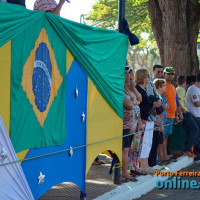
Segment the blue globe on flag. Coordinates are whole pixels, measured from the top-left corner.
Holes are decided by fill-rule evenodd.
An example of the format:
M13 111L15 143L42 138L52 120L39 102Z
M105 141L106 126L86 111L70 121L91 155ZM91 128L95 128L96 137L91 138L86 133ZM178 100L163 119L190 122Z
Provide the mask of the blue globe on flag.
M40 43L35 53L35 59L33 72L32 79L32 84L33 88L32 89L35 96L35 103L37 107L40 112L44 112L46 110L50 97L52 81L52 65L51 63L49 50L46 43L42 42L43 43Z

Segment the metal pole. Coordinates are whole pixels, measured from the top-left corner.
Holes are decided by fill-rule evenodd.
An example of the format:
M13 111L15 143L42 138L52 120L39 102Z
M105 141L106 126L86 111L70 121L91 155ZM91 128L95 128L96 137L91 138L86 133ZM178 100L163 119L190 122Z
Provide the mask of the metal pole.
M118 31L121 32L122 30L122 19L125 18L126 14L126 0L118 0ZM114 183L116 184L120 184L121 182L121 164L119 163L115 165L114 168Z
M85 24L84 14L81 14L80 17L80 23Z
M122 19L125 18L126 14L126 0L118 0L118 31L121 32L122 28Z

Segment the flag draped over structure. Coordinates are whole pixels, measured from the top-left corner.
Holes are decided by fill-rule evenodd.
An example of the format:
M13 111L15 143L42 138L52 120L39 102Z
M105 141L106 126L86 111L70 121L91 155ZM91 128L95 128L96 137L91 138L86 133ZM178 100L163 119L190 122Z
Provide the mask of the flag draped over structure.
M0 112L19 159L29 159L21 164L23 170L35 199L39 197L52 186L65 181L75 182L84 193L85 191L85 177L92 162L98 154L106 150L113 150L120 158L121 154L121 138L104 143L86 146L89 144L108 139L121 136L122 130L124 87L124 69L128 45L128 37L118 32L85 25L69 21L53 14L27 10L21 6L0 2ZM44 184L38 186L38 178L41 172L46 175ZM73 156L63 150L80 146L74 150ZM40 156L51 153L51 156ZM57 150L63 152L56 155ZM29 158L41 157L37 159Z

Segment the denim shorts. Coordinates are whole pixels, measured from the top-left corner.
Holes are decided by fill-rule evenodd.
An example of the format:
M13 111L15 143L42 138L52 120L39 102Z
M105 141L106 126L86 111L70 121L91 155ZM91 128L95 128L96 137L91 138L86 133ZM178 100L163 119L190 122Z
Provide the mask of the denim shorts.
M170 125L167 125L167 123L164 127L165 129L163 135L171 134L169 135L171 135L173 131L174 118L167 118L167 120L168 120Z

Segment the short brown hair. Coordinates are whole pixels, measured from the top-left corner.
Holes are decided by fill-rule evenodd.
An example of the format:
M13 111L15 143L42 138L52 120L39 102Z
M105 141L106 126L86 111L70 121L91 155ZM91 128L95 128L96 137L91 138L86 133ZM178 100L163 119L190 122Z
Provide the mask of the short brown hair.
M161 87L162 87L163 84L167 84L166 83L165 79L155 79L154 82L153 82L157 90L158 89Z
M144 79L148 76L149 72L147 69L143 68L139 69L138 69L135 74L135 82L138 84L144 84Z
M183 85L181 84L185 83L186 79L185 80L185 76L178 76L177 79L178 85Z
M160 65L155 65L153 66L153 70L154 72L157 68L161 69L164 69L164 67Z

